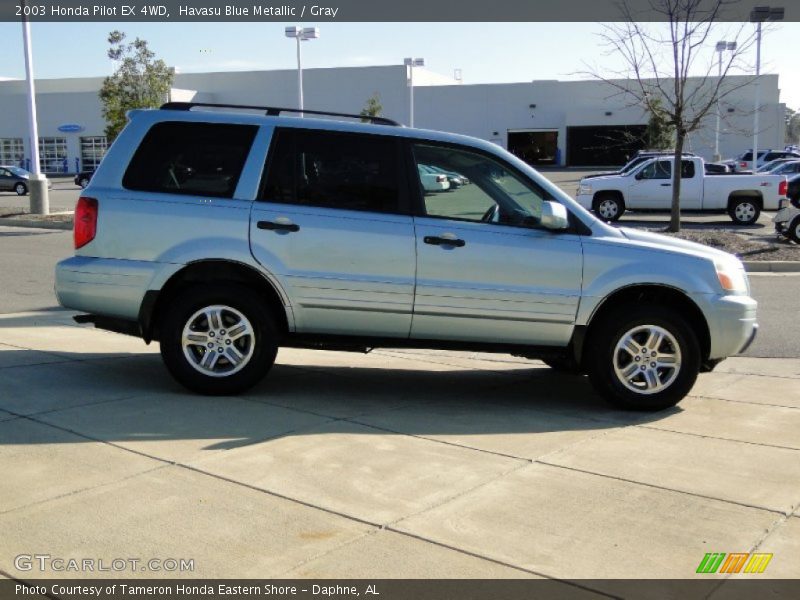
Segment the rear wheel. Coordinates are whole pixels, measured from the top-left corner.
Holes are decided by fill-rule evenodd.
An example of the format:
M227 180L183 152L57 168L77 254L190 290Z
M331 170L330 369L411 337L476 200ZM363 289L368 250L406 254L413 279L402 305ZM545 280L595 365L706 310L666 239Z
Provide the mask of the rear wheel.
M22 196L26 194L27 194L27 187L24 183L18 182L20 183L15 184L14 189L17 195Z
M640 307L629 305L609 315L595 327L588 342L589 376L594 388L615 406L629 410L652 411L674 406L690 391L696 380L700 367L700 350L698 341L687 321L676 312L664 306Z
M747 197L740 197L731 200L729 206L728 213L731 219L736 223L742 225L749 225L755 223L759 218L761 210L759 202L756 199Z
M82 177L79 181L79 186L82 188L86 188L88 185L90 181L88 177Z
M249 289L241 286L221 284L219 289L199 286L190 288L171 301L161 321L160 336L161 352L165 365L175 379L191 391L211 395L230 395L239 393L255 385L269 371L276 357L278 336L273 319L265 302Z
M800 245L800 216L793 219L788 228L787 233L788 237Z
M624 202L620 196L616 194L598 194L593 203L593 211L602 219L608 221L616 221L621 217L625 210Z

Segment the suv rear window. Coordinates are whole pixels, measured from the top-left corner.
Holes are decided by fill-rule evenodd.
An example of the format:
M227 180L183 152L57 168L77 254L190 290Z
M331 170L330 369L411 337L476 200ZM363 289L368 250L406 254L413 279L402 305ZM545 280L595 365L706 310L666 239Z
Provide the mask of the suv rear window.
M261 199L271 202L375 212L399 212L398 149L396 140L380 136L298 129L283 129L278 131L270 154L267 179Z
M123 178L123 187L132 190L228 198L232 198L258 128L257 126L184 122L163 122L156 124L149 130L135 154Z

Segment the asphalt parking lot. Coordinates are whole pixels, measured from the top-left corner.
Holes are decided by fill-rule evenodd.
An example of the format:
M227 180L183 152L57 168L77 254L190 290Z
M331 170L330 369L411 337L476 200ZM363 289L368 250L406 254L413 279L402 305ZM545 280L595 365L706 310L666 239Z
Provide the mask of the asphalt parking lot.
M282 350L271 374L254 391L237 398L206 398L187 394L165 373L155 344L74 324L69 313L35 301L49 293L56 246L69 253L67 232L35 234L2 227L0 242L7 262L0 271L0 299L14 286L14 309L0 314L0 535L0 577L86 577L80 572L22 570L15 556L37 554L66 558L189 559L195 569L168 576L264 578L521 578L592 579L585 587L605 593L604 578L712 578L717 586L709 597L722 596L731 582L728 575L696 575L696 568L707 552L757 552L774 554L762 578L800 578L800 364L796 340L781 337L779 358L735 357L700 378L691 395L673 410L643 416L607 408L583 377L558 375L537 361L473 353L378 350L368 354ZM767 311L791 305L800 277L755 277L765 294L783 290ZM122 577L159 577L165 572L137 569L105 574Z

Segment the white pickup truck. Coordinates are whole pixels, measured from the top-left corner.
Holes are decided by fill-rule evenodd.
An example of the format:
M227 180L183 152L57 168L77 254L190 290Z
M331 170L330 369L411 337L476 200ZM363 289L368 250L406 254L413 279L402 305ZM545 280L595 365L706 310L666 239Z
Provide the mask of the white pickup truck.
M706 176L703 159L698 157L684 157L681 162L681 180L680 201L681 211L726 212L735 223L744 225L756 222L762 210L778 210L780 199L786 196L787 184L785 176L764 174L742 175L736 174ZM601 218L608 221L617 221L626 210L661 211L670 209L672 196L672 175L673 157L657 157L644 162L627 173L582 179L579 184L576 200L586 208L594 211Z

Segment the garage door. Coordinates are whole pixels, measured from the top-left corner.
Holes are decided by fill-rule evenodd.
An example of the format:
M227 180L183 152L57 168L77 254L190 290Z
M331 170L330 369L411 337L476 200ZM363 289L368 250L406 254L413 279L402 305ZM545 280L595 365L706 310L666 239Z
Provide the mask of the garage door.
M646 125L620 125L616 126L577 126L567 127L567 165L572 166L621 166L639 150L645 148L644 137Z

